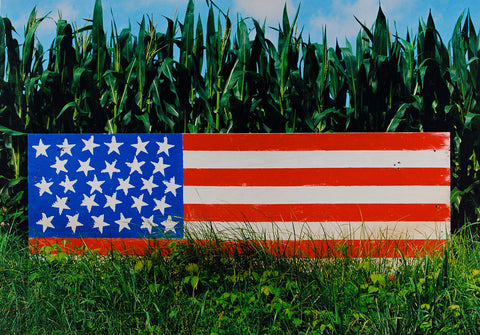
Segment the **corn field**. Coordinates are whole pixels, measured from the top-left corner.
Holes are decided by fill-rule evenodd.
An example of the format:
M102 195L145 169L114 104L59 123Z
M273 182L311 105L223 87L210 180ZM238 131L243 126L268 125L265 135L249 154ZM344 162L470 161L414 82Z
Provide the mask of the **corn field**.
M24 30L24 42L20 46L9 18L0 19L0 187L1 221L22 225L26 218L26 133L213 132L270 132L449 131L452 139L452 221L454 229L474 224L480 220L479 156L480 152L480 40L469 14L459 18L448 43L439 36L432 17L420 22L417 33L407 32L405 37L391 32L381 8L371 29L359 23L359 32L353 46L347 41L345 46L328 47L326 32L319 43L303 37L296 24L297 15L292 20L285 12L278 28L278 41L266 39L266 28L253 19L237 19L236 24L211 2L206 25L195 14L193 1L189 1L183 20L167 18L167 31L159 32L149 18L143 19L136 32L130 27L119 30L113 21L107 37L103 21L101 0L96 0L93 18L80 28L62 19L57 20L55 39L47 49L35 37L36 28L45 19L32 10Z

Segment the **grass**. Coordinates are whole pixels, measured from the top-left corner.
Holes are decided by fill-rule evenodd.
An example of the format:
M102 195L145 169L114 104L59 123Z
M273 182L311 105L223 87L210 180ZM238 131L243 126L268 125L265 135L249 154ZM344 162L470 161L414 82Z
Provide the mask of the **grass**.
M480 244L470 237L452 236L442 256L398 261L344 258L324 260L314 259L276 258L252 246L243 250L243 256L226 257L223 250L202 245L172 245L172 256L168 258L155 251L146 257L123 257L114 253L104 258L88 252L74 258L60 252L55 255L29 255L25 239L9 232L1 232L0 240L0 333L19 334L114 334L123 333L158 334L390 334L435 334L448 333L476 334L480 326Z

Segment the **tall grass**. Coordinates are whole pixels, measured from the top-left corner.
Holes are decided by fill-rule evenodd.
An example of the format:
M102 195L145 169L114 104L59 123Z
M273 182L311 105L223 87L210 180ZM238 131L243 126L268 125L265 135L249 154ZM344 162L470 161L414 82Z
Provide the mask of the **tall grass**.
M19 236L10 232L0 234L0 328L4 334L108 334L123 333L160 334L244 334L248 333L289 334L440 334L445 333L477 334L479 329L480 303L480 245L465 237L453 237L448 243L443 255L411 260L401 259L394 263L385 259L358 259L346 258L320 259L278 258L256 247L260 244L245 245L241 257L234 254L227 256L224 249L196 243L172 244L170 257L163 256L161 252L153 251L146 257L121 257L113 252L108 257L100 257L90 252L73 257L63 253L31 256Z
M387 131L447 131L452 133L452 221L455 228L479 220L479 156L480 144L479 91L480 73L478 36L469 14L460 16L449 41L438 36L432 16L420 23L416 34L391 32L381 8L372 27L359 24L359 32L355 41L329 48L326 34L318 43L305 38L306 32L297 28L297 13L292 21L285 12L278 28L278 40L273 42L266 37L265 28L253 19L238 19L234 26L230 17L211 5L206 23L195 16L194 1L189 1L184 18L168 18L166 31L157 31L155 23L146 17L137 27L118 28L112 21L109 35L105 34L101 0L96 0L92 20L83 27L77 27L62 19L57 20L56 35L50 47L43 47L35 37L36 30L45 18L32 11L25 26L23 45L19 45L9 18L0 18L0 161L0 188L3 207L2 220L24 222L26 178L26 133L35 132L264 132Z

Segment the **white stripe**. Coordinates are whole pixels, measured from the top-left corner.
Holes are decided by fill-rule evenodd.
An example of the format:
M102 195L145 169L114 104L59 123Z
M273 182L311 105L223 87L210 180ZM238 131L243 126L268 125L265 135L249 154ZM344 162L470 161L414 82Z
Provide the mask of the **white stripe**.
M257 222L253 223L237 222L202 222L193 221L184 223L185 231L194 238L201 239L206 237L210 233L215 233L218 237L230 239L283 240L335 239L337 240L358 239L372 240L377 239L445 239L449 233L449 222L368 222L330 222L326 223L318 222Z
M191 204L352 204L376 203L381 204L408 204L423 203L450 204L450 186L310 186L288 187L227 187L205 186L184 186L184 204Z
M419 150L417 151L183 151L184 168L335 168L354 167L358 168L367 167L435 167L450 168L450 152L446 150Z

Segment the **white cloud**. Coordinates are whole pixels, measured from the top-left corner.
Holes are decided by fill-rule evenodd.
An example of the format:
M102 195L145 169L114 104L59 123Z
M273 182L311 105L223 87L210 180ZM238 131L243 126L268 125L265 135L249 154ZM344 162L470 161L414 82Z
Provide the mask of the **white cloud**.
M58 9L58 13L61 14L62 18L70 22L70 20L78 20L79 18L78 16L80 12L78 8L74 8L71 1L66 1L64 2L60 2L56 4L55 8ZM91 9L92 13L93 11L93 6Z
M250 17L257 20L262 27L265 22L266 30L265 37L271 41L276 42L278 37L278 33L275 29L282 24L284 7L286 5L288 16L291 24L301 0L232 0L233 8L230 8L230 17L240 14L242 18L246 18ZM302 6L300 4L299 20L302 15ZM251 34L254 34L253 29Z
M319 9L311 18L309 23L312 37L316 40L320 40L322 33L322 29L326 27L329 44L333 43L336 37L342 45L346 37L352 43L361 29L360 25L355 19L355 17L366 26L370 28L373 24L376 18L379 8L379 4L378 0L355 0L351 2L343 0L333 0L329 10ZM413 0L385 0L381 2L381 7L390 25L390 31L394 31L393 22L401 22L406 20L414 4Z
M297 7L292 0L234 0L234 13L240 13L244 17L250 16L262 22L267 18L267 25L272 25L276 27L282 19L284 6L286 4L289 16L292 20L297 8Z

